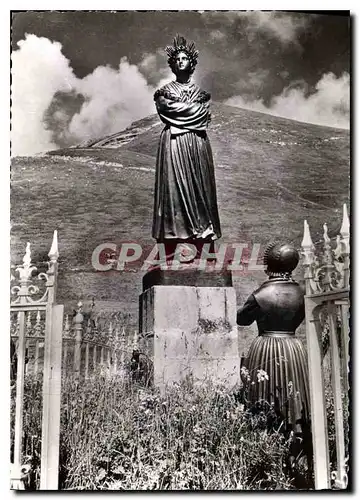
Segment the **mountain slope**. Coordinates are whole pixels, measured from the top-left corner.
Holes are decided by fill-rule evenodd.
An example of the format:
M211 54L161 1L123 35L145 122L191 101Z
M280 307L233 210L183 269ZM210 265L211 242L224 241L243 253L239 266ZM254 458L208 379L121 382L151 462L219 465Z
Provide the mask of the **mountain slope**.
M155 165L157 145L162 125L155 115L137 122L118 134L84 143L79 146L37 157L17 158L12 159L11 214L12 230L12 258L18 263L23 255L26 241L32 241L33 261L43 261L48 251L53 230L58 228L60 252L59 300L71 305L78 299L111 300L116 308L129 310L137 324L138 295L141 290L141 272L95 272L91 264L91 255L96 246L105 242L120 243L134 241L147 245L147 253L152 246L151 231ZM222 241L265 245L269 240L278 239L292 242L299 246L302 238L303 220L308 219L314 241L321 239L323 222L328 222L331 236L340 228L342 203L349 201L349 131L301 123L264 114L217 104L212 107L213 118L209 131L215 162L219 209L223 235ZM263 273L252 273L234 278L239 304L263 279Z

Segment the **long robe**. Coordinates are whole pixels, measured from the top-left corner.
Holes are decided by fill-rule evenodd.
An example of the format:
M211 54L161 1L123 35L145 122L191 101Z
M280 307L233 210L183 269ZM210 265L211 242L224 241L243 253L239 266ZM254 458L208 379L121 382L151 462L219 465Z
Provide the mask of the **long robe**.
M310 404L307 357L305 349L301 340L295 336L295 331L303 320L305 315L303 293L298 284L289 279L279 278L274 278L267 281L249 297L244 305L237 313L237 324L242 325L249 325L256 321L259 329L259 336L255 338L250 347L246 364L252 382L249 389L249 399L253 404L260 400L264 400L275 405L276 409L283 415L288 425L292 426L296 430L298 421L308 421L310 413ZM268 379L257 381L257 375L261 376L262 371L267 373Z
M221 235L220 224L218 212L213 159L210 143L207 136L206 131L210 118L209 95L203 91L195 83L185 84L177 82L171 82L155 93L155 100L158 113L165 126L161 134L157 154L153 224L152 236L158 241L173 240L189 240L198 238L211 239L218 239Z

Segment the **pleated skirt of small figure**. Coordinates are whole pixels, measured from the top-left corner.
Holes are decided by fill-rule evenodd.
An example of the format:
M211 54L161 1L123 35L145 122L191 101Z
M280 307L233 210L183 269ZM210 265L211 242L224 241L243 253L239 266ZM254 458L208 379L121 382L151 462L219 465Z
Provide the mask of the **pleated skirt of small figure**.
M299 338L293 337L259 336L253 342L250 348L247 360L247 366L252 381L250 385L249 398L252 403L262 400L272 403L281 414L289 425L295 427L300 420L308 422L310 417L310 409L308 373L306 352L303 344ZM259 381L258 370L264 370L269 377Z
M182 239L188 239L201 234L211 226L217 238L221 236L219 216L218 212L213 159L210 143L205 133L188 132L183 134L171 136L170 129L166 127L161 134L157 157L153 225L153 237L159 241L165 238Z

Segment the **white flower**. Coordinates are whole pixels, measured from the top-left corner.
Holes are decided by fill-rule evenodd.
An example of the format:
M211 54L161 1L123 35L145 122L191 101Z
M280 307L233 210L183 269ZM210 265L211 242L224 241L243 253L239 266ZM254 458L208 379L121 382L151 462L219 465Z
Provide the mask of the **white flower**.
M250 381L250 374L248 369L244 366L242 366L241 369L241 373L242 379L244 379L248 381Z
M261 369L259 370L257 370L257 374L258 382L263 382L261 381L269 380L269 377L266 371Z

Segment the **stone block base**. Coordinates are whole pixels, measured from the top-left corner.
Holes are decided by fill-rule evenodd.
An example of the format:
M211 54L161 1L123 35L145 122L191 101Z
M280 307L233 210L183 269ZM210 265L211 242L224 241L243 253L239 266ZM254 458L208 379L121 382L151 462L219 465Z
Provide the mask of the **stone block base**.
M189 376L196 382L210 381L215 384L224 384L230 388L240 383L240 358L238 350L238 337L236 321L236 298L234 288L230 287L159 286L153 286L142 293L140 297L140 347L154 362L154 385L161 387L174 382L179 382Z

